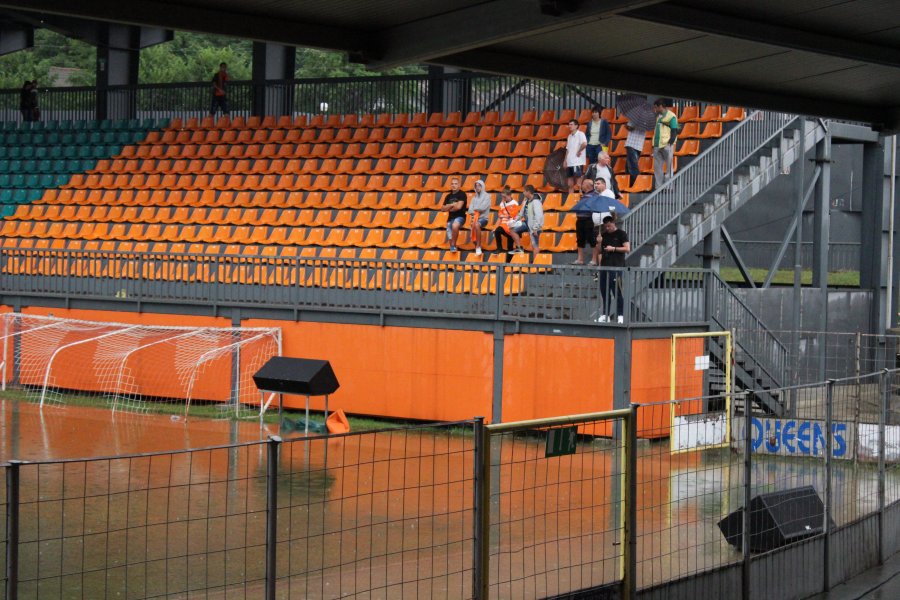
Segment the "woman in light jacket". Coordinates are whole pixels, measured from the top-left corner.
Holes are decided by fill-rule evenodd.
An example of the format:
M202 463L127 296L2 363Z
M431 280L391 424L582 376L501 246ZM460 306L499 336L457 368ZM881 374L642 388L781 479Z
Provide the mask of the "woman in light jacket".
M533 261L539 252L539 239L544 223L544 215L541 195L535 192L535 188L529 184L524 187L523 195L525 200L521 206L516 226L510 229L510 233L514 240L517 248L522 248L521 235L527 233L531 238Z
M474 240L475 246L475 254L478 256L482 255L482 230L488 223L491 204L491 200L489 195L485 190L485 183L481 180L477 180L474 185L475 190L475 194L469 204L468 212L472 217L470 232L470 241Z

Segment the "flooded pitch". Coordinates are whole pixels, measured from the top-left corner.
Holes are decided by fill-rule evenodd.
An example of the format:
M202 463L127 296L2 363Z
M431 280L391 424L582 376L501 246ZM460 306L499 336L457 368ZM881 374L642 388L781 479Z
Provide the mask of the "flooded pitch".
M39 408L31 403L5 402L2 406L2 458L35 461L162 453L144 456L21 466L20 598L260 597L265 575L266 445L255 443L276 431L259 429L259 423L173 419L168 416L112 414L99 408ZM344 437L287 440L282 444L278 469L278 593L281 598L393 597L467 598L472 596L474 541L474 444L471 430L434 427L361 433ZM494 441L491 450L491 596L503 598L541 597L618 581L621 564L621 490L617 448L606 440L583 440L574 455L545 459L543 441L525 436ZM667 442L640 443L638 461L638 586L645 587L738 561L741 555L725 542L715 523L743 503L742 455L726 449L670 455ZM877 472L867 463L834 461L833 514L838 526L875 510ZM811 485L823 494L825 475L823 460L756 456L753 469L754 493ZM888 503L900 497L900 478L894 469L887 484Z

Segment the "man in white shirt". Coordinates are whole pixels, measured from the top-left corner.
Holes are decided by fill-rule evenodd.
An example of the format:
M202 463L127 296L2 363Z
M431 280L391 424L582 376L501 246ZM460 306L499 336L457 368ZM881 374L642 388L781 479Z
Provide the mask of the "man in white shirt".
M569 189L569 193L574 193L580 184L583 174L583 170L585 162L585 150L587 146L587 140L585 134L579 130L579 126L577 120L573 119L568 122L569 133L566 145L566 164Z
M585 175L596 182L599 177L605 180L607 190L610 196L619 199L621 196L611 165L611 156L606 152L599 152L596 163L588 167Z
M647 132L638 128L631 122L628 122L625 126L628 132L625 144L627 156L626 161L626 170L629 175L629 188L634 185L640 172L639 159L642 154Z

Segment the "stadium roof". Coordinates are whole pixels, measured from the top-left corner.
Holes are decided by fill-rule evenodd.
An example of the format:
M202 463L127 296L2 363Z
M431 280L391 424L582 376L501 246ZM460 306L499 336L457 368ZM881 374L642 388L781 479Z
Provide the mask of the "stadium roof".
M422 61L473 70L529 76L655 94L689 98L869 122L878 127L900 130L900 12L892 0L268 0L0 0L1 7L118 22L233 35L252 39L346 51L376 69Z

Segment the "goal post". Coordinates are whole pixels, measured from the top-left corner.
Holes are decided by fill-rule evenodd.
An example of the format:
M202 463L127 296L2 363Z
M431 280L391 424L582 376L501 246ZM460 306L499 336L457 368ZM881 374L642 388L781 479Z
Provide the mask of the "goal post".
M202 404L215 407L204 411L210 416L247 417L262 416L266 406L251 377L270 357L281 355L281 332L279 328L241 328L143 325L70 319L14 313L0 314L0 331L4 352L1 373L3 384L22 390L27 398L43 405L76 403L103 404L114 411L147 412L169 406L168 411L187 417L194 408Z
M712 331L706 332L672 334L671 342L670 369L670 449L672 453L729 446L731 441L733 341L731 331Z

